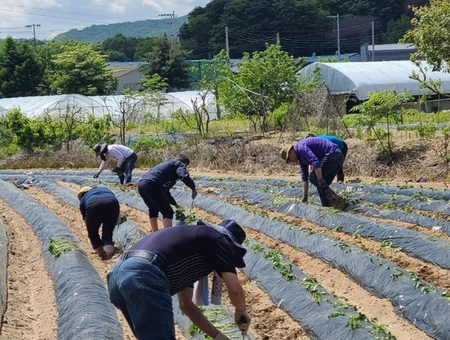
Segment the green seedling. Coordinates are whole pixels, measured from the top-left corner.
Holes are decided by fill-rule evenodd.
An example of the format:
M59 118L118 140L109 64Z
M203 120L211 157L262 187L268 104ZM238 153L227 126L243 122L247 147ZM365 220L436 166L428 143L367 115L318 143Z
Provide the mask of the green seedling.
M75 251L77 248L75 245L74 241L73 241L69 239L60 238L58 239L50 239L49 246L49 250L50 254L51 254L57 258L64 253L71 251Z
M317 288L321 287L320 286L315 278L311 276L302 279L300 282L312 295L313 301L317 302L320 301L325 293Z

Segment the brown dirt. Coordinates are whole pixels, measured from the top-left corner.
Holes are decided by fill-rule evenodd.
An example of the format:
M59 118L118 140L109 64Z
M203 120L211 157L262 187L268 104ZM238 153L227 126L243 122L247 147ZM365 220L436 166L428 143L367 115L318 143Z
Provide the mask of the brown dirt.
M40 245L30 226L4 202L0 200L1 219L6 228L8 236L8 292L7 309L3 318L0 339L54 340L57 334L57 310L52 283L41 256ZM359 180L370 183L381 179L383 183L441 188L447 188L448 173L445 165L434 150L437 140L427 146L405 135L404 139L398 139L396 144L401 152L398 160L390 167L377 162L375 151L357 139L348 139L350 149L345 168L348 180ZM400 340L430 339L427 335L397 315L388 301L373 296L338 270L296 249L255 231L246 230L248 236L271 248L280 250L284 256L308 275L313 276L330 293L346 299L369 318L378 318L379 324L388 325L388 330ZM286 165L279 161L277 152L280 147L293 141L274 138L270 140L253 140L245 144L245 157L236 165L225 167L210 158L198 156L193 162L191 171L193 175L228 177L270 177L298 179L298 166ZM245 291L252 320L251 330L257 340L302 339L308 338L300 325L278 307L256 284L240 272L240 278ZM388 259L406 270L419 273L423 279L445 290L450 288L450 272L388 248L381 248L379 242L337 232L330 232L303 220L265 211L270 217L282 219L289 223L309 227ZM92 252L79 211L37 188L32 187L24 192L57 215L72 229L103 280L117 257L105 262L98 259ZM145 213L126 206L121 206L122 211L143 230L150 232L148 218ZM196 217L215 223L219 221L218 217L194 207ZM122 315L118 312L125 339L135 339ZM405 228L411 228L430 235L437 233L417 226L404 223L396 223ZM216 145L214 151L219 158L227 151L230 158L233 153L229 146L222 149ZM59 182L75 192L80 187L69 183ZM418 184L414 181L421 176L427 176L427 182ZM177 329L177 340L186 339ZM202 193L210 195L209 191L201 189ZM210 146L203 146L206 153Z

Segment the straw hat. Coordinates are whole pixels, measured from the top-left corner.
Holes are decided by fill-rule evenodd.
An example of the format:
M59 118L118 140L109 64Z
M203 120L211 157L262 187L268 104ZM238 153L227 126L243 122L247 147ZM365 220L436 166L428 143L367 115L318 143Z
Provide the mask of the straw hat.
M289 151L293 148L292 144L291 146L287 146L282 148L280 153L280 157L287 163L289 160Z
M91 190L92 188L93 187L86 186L81 188L77 195L78 199L81 200L85 193Z

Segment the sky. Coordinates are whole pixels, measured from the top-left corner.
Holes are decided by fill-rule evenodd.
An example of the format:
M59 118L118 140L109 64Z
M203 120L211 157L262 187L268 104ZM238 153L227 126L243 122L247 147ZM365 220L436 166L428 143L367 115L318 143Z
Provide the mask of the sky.
M0 40L9 36L15 39L21 38L43 40L49 40L55 36L71 29L80 29L93 25L102 25L123 22L130 22L151 19L169 18L174 15L178 17L186 15L196 7L204 7L211 0L37 0L0 0Z

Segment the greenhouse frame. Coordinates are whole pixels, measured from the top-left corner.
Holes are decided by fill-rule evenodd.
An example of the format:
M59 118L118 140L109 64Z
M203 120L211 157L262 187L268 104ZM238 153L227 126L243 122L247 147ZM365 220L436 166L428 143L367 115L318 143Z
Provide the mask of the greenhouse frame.
M357 62L352 63L346 62L327 63L317 62L309 65L300 70L297 74L300 77L306 77L311 76L315 69L320 69L321 79L322 79L332 95L337 96L343 95L347 97L353 96L360 102L369 99L369 92L378 92L386 90L393 90L397 93L405 92L417 98L423 95L431 95L430 90L422 87L420 82L411 78L411 76L414 72L423 78L421 71L417 65L411 61L401 61ZM423 106L422 109L428 112L450 108L450 101L441 98L450 93L450 74L445 72L437 71L432 71L432 67L425 62L421 62L421 66L427 80L440 81L440 87L441 95L434 94Z
M217 114L215 96L209 92L187 91L185 92L179 92L161 93L162 96L159 101L159 105L145 97L126 97L122 95L98 96L87 96L75 94L5 98L0 99L0 113L5 113L15 108L18 109L29 118L34 117L41 117L47 114L53 117L57 117L63 115L68 112L79 109L84 113L91 114L97 119L109 114L113 117L119 115L121 103L127 100L138 111L136 117L143 118L145 114L158 115L158 118L170 120L174 112L180 110L186 113L194 113L195 106L199 107L204 105L211 119L217 118Z

